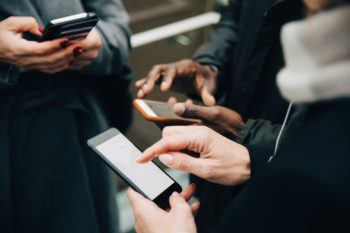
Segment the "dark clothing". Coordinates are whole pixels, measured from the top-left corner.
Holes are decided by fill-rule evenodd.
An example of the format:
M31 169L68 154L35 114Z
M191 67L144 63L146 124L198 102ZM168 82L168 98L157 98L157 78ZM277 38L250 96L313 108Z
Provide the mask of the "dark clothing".
M252 168L252 174L256 173L255 168L259 168L265 164L273 153L276 139L288 107L288 102L281 97L276 84L276 75L284 65L280 36L281 27L288 22L300 18L302 9L302 1L296 0L264 0L260 1L246 0L231 0L229 5L223 12L221 21L215 28L210 42L202 47L194 58L197 62L216 66L219 71L218 96L223 98L223 105L240 113L247 123L236 141L248 147L258 145L262 147L259 153L251 153L251 160L255 162ZM210 232L217 222L228 201L239 193L240 187L226 187L205 182L205 185L199 184L199 197L202 202L201 208L196 218L200 232ZM195 183L201 182L194 178Z
M130 115L128 87L130 73L125 64L130 48L126 14L121 2L117 0L66 0L54 1L32 0L21 1L13 0L0 4L0 20L12 15L35 17L41 25L46 25L51 19L93 10L101 19L97 27L103 41L99 56L91 65L78 72L66 72L50 75L37 72L24 72L16 67L0 62L0 211L0 232L8 233L17 232L53 233L58 232L74 233L79 232L104 233L118 232L118 219L115 195L115 181L112 173L86 145L87 139L107 129L109 125L100 103L105 97L104 90L113 90L114 109L119 109L119 118L113 122L121 128L126 128Z
M350 213L350 147L349 141L350 121L350 99L344 99L325 103L314 104L309 107L303 122L291 137L286 145L282 146L276 157L260 171L257 177L249 182L236 199L229 206L215 232L221 233L228 232L331 232L349 231Z

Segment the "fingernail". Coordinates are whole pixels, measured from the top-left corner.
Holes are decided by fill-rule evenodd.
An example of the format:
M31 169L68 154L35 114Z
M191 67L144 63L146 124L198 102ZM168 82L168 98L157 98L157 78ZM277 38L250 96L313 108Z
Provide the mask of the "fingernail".
M144 93L143 92L142 90L139 90L137 96L139 97L137 98L142 98Z
M43 27L39 26L38 29L39 32L41 33L45 32L44 31Z
M135 162L139 163L140 162L142 157L140 156L136 158L135 161Z
M173 161L173 156L166 154L167 155L163 155L159 156L159 160L164 164L166 165L170 165Z
M73 52L73 56L76 57L80 56L82 53L82 48L81 47L77 47L75 48L74 48Z
M178 103L179 104L175 104L174 107L174 112L179 115L183 115L185 112L186 108L184 104Z
M64 40L60 43L60 45L62 48L66 48L69 44L71 42L67 39L66 39Z
M178 192L174 192L173 191L172 196L176 197L180 195L179 194Z
M167 82L165 81L163 81L161 85L161 90L164 91L166 90L167 86Z

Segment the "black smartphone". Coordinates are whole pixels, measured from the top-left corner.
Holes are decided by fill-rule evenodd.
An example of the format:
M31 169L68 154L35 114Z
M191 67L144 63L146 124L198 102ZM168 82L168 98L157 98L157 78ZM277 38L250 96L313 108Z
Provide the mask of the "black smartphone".
M144 164L139 164L135 161L137 157L141 155L142 152L118 130L114 128L112 128L87 141L88 144L110 168L126 182L130 186L145 197L155 202L160 207L164 209L169 208L169 196L174 192L181 192L182 190L181 186L157 165L151 161L151 162Z
M73 15L61 18L55 19L49 22L45 28L43 34L42 41L46 41L61 38L67 38L71 40L82 38L86 37L93 27L95 27L99 20L95 13L81 13L79 14Z

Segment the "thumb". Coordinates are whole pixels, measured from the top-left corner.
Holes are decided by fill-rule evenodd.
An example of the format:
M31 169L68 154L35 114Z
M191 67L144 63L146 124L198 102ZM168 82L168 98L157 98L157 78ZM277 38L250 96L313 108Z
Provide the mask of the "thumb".
M208 106L212 106L215 105L216 101L214 96L209 92L211 91L209 91L207 86L204 86L201 91L201 97L203 101L204 104Z
M7 20L7 24L9 25L9 29L18 33L27 32L29 32L35 35L41 36L42 34L39 29L39 25L34 17L9 17Z
M179 193L175 192L170 196L169 204L170 203L171 210L184 212L190 214L191 214L191 208L189 204L186 201Z
M217 112L214 108L210 107L198 106L199 105L179 103L174 105L173 110L176 114L182 117L190 118L199 119L206 121L207 121L214 118L217 114Z

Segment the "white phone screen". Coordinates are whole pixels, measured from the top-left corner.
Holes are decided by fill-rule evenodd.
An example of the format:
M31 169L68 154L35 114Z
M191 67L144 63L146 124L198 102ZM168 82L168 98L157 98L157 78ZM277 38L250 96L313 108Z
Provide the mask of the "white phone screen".
M97 146L96 149L109 161L116 167L138 187L142 190L149 199L153 200L168 188L175 182L168 176L158 167L152 162L144 164L139 164L135 162L136 158L142 154L123 134L119 134L114 137Z

